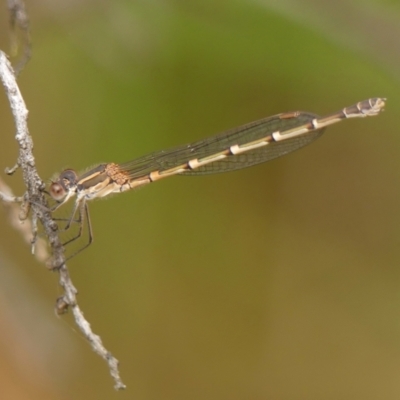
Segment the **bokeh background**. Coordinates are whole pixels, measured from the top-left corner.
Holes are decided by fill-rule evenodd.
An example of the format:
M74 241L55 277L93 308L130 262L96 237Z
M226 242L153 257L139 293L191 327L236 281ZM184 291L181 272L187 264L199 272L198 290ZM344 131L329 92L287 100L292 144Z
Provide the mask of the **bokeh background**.
M33 57L18 80L30 113L29 119L38 169L44 180L68 166L81 170L104 161L124 162L153 151L190 142L263 117L286 111L304 110L324 115L369 97L388 97L386 111L379 117L346 121L328 129L325 135L307 148L266 164L232 173L201 177L175 177L133 192L90 204L95 243L68 264L78 290L81 308L108 349L119 359L122 378L129 388L124 392L115 392L106 364L90 348L75 327L70 316L56 318L52 307L60 291L56 276L30 256L30 249L8 222L7 212L0 212L0 398L5 399L135 399L139 400L235 399L399 399L400 388L400 2L385 0L210 0L54 1L27 1L33 44ZM0 169L14 165L17 155L13 122L5 95L0 95ZM9 26L5 0L0 5L0 48L9 50ZM12 177L2 176L18 195L24 190L19 172Z

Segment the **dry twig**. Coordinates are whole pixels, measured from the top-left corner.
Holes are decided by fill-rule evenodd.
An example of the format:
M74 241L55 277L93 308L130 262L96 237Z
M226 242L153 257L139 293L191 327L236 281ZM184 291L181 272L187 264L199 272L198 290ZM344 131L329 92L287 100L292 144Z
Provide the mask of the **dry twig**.
M126 388L119 375L118 361L103 345L100 337L92 332L89 322L84 317L77 303L76 295L77 291L70 278L66 263L63 247L58 234L58 228L50 213L47 201L43 191L45 186L36 169L33 151L33 142L28 130L27 122L28 112L16 81L13 69L5 54L0 50L0 77L9 101L16 128L15 137L18 143L19 149L18 161L14 167L6 171L9 175L21 168L27 191L22 198L16 198L9 192L0 193L0 198L5 202L11 203L17 201L22 202L26 209L32 208L32 230L34 238L37 230L37 220L42 224L52 252L51 268L59 273L59 281L65 293L56 302L56 312L60 314L65 313L70 308L73 314L75 322L94 350L98 354L108 363L111 375L115 383L115 390Z

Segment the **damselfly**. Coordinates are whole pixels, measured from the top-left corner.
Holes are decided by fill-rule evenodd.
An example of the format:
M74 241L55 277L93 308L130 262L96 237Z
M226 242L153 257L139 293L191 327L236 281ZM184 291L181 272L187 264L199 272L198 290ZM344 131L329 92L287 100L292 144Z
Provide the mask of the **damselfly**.
M232 171L265 162L292 152L312 142L322 135L324 128L345 119L378 115L385 105L385 98L371 98L324 117L308 112L292 112L279 114L256 121L203 140L168 150L162 150L123 164L109 163L101 164L80 175L70 168L62 171L57 180L51 183L49 191L52 197L57 203L52 211L57 209L71 198L76 195L74 207L65 228L68 229L78 212L79 233L64 244L66 245L81 236L85 217L87 222L89 241L77 253L91 244L93 237L88 208L87 201L114 193L124 192L174 175L198 175Z

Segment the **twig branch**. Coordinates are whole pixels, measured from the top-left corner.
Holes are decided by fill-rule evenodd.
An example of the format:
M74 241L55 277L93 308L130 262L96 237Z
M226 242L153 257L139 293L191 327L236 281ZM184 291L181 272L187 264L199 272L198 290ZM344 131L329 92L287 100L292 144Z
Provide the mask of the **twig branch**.
M21 209L20 203L24 201L23 197L15 197L12 193L10 189L0 177L0 198L3 202L4 207L7 211L10 222L14 229L20 232L26 243L36 247L34 253L39 262L45 262L50 256L47 248L47 244L43 238L39 238L32 244L32 233L34 230L33 225L29 219L24 218L25 214Z
M59 273L59 281L64 291L63 296L58 299L56 305L56 312L61 315L71 308L76 324L91 345L93 350L107 362L117 390L126 388L119 376L118 361L103 345L100 337L92 332L89 322L84 317L77 303L76 295L77 291L69 276L63 247L58 234L58 228L49 211L48 204L43 192L45 186L38 174L35 165L35 159L33 155L33 142L28 130L27 122L28 112L16 81L14 72L5 54L0 50L0 77L10 104L16 127L15 137L19 146L19 154L16 166L6 172L10 174L21 168L27 191L22 198L16 198L10 193L0 193L0 198L4 201L21 200L26 207L32 209L32 221L34 236L37 229L35 221L39 220L42 224L52 252L52 257L49 265L51 269Z

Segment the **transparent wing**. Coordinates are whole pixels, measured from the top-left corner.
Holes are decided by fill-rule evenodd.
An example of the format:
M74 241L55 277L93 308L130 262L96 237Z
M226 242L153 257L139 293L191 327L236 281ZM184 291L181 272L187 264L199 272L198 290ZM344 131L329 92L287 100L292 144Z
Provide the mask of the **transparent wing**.
M298 112L287 114L280 114L259 120L205 139L167 150L162 150L120 165L120 168L129 173L130 178L134 179L148 174L154 171L161 172L181 165L191 160L204 158L225 150L235 145L243 145L269 136L274 132L282 132L292 129L310 122L319 116L306 112ZM300 136L277 142L273 141L266 146L228 157L192 170L186 170L180 175L193 175L217 173L236 170L271 160L296 150L310 143L316 139L323 133L323 129L311 131Z

